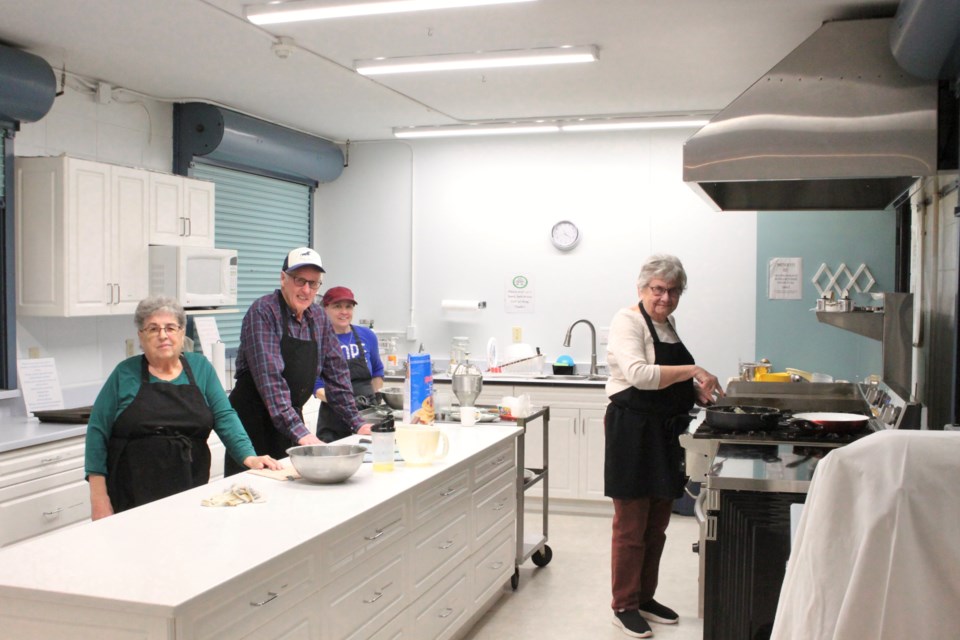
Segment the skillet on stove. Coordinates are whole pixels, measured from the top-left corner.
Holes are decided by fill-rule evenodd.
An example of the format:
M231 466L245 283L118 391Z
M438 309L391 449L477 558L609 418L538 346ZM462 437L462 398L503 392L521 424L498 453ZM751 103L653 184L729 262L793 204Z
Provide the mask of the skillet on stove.
M781 417L781 410L772 407L754 406L713 406L706 409L705 424L718 429L732 431L747 431L768 430L776 427Z

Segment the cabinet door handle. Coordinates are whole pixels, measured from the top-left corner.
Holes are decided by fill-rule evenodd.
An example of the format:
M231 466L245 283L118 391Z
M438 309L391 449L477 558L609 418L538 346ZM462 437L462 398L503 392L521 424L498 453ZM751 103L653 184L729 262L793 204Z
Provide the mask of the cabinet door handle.
M41 513L45 518L53 519L57 518L64 508L58 506L55 510L51 511L45 511Z
M186 222L186 236L192 236L192 219L188 217L189 218L185 218Z
M454 488L452 488L447 490L440 493L441 497L446 497L454 494L457 493L458 489Z
M502 561L498 561L493 563L488 567L492 570L497 570L501 568L504 564L504 562Z
M42 458L40 462L42 464L50 464L61 460L63 456L59 455L55 455L50 457Z
M438 616L439 618L444 619L450 616L454 611L452 608L446 607L441 612Z
M371 604L375 602L381 598L384 594L385 590L391 586L392 582L385 585L378 590L374 592L374 597L370 599L363 599L362 602L366 604Z
M115 283L117 293L116 297L116 301L115 304L119 305L121 301L121 292L120 285L118 282L116 285Z
M498 511L502 510L505 506L506 501L502 501L498 503L493 507L493 511Z
M501 456L496 459L496 460L492 461L491 465L494 466L498 466L504 462L505 458Z
M180 218L179 216L180 226L180 230L179 235L182 237L186 235L186 218L182 216Z
M108 304L113 304L114 302L114 290L113 283L107 283L106 285L109 289L110 300L109 300Z
M439 545L438 549L443 550L445 550L449 548L454 545L454 541L452 540L447 540L446 542L440 545Z
M250 606L258 607L263 606L275 599L279 596L279 593L270 591L268 591L267 594L269 597L263 601L257 602L249 602Z

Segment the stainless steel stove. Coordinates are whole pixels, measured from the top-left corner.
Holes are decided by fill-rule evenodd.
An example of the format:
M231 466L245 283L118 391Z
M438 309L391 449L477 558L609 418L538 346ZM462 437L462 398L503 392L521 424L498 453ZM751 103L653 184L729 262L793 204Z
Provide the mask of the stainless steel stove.
M773 407L782 410L782 420L766 429L751 431L732 431L718 428L706 422L706 411L700 411L689 432L679 438L686 451L687 475L703 485L693 509L701 527L698 549L700 557L700 613L704 620L704 640L720 640L733 637L761 637L772 622L789 547L789 517L791 505L802 503L818 461L832 450L884 429L919 429L921 424L921 406L898 395L885 383L865 384L835 383L777 383L731 381L725 398L718 404ZM789 419L793 413L813 411L857 413L868 417L865 429L847 433L821 433L805 430Z

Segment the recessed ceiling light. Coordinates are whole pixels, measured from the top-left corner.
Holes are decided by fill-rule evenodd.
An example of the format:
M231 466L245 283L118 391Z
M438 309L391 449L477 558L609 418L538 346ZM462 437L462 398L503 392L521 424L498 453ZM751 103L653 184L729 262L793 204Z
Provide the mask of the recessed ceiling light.
M452 54L442 54L427 56L373 59L355 61L355 70L362 75L380 75L437 71L535 66L592 62L598 59L597 47L591 46L569 46L515 50Z
M260 6L248 6L245 10L245 17L254 24L262 25L314 20L399 13L430 10L530 2L537 0L390 0L345 2L341 0L293 0L289 2L277 3L273 2Z

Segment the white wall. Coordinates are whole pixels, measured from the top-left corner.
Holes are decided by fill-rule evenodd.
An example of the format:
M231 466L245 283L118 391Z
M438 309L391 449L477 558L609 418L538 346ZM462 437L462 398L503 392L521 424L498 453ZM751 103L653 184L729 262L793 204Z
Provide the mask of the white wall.
M168 172L172 171L172 108L170 104L138 99L134 102L118 102L132 97L118 94L110 104L98 104L92 94L70 80L66 92L57 98L50 112L38 122L23 125L13 142L16 156L51 156L65 154L76 157ZM125 354L125 340L138 339L131 315L122 316L65 319L18 317L17 328L18 359L27 357L31 348L36 348L41 357L55 357L67 407L91 403L104 379ZM0 415L23 414L22 400L0 400Z
M451 336L469 336L473 352L483 361L488 337L497 337L501 353L511 340L511 327L522 327L523 341L541 348L549 363L562 353L570 353L578 363L589 363L589 331L578 325L569 350L561 342L570 323L584 317L605 328L618 308L637 302L635 281L644 258L654 252L678 254L688 271L689 287L677 311L678 331L699 362L722 377L736 374L738 359L754 359L756 215L712 212L681 180L682 144L690 131L664 131L401 142L353 145L343 176L317 190L316 244L327 268L325 286L347 285L359 298L356 319L373 318L378 332L416 328L417 339L405 345L414 351L420 343L438 359L447 359ZM530 277L535 295L534 313L508 314L504 302L507 279L520 272ZM584 239L571 253L560 253L551 246L548 230L559 219L571 219L579 225ZM440 301L447 298L483 299L489 307L477 313L441 312ZM600 346L599 361L606 361Z

